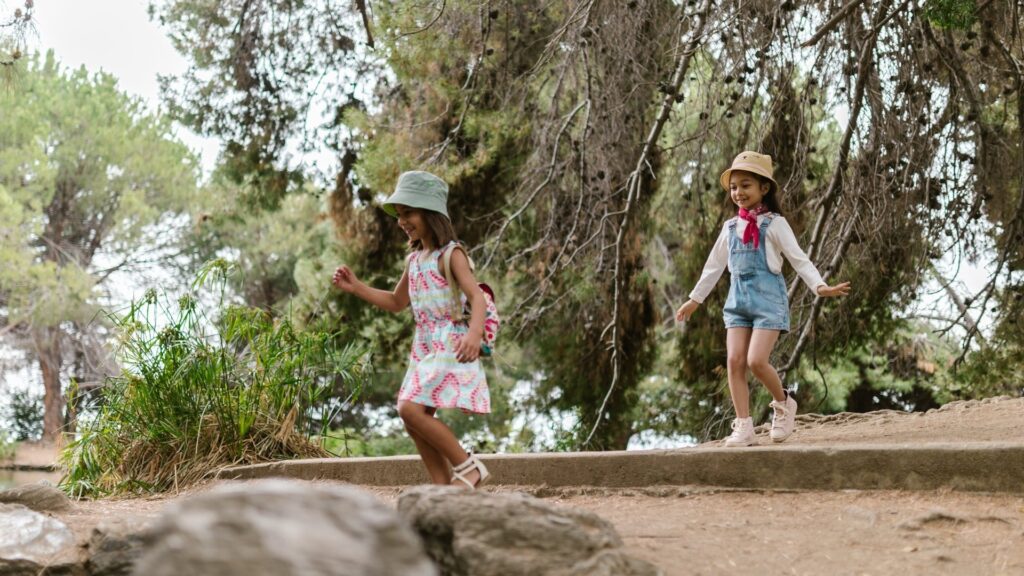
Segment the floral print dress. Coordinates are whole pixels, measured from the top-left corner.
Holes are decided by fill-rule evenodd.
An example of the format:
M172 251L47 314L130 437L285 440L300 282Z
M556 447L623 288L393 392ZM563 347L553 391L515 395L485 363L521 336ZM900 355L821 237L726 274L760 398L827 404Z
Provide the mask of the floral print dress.
M458 362L455 351L459 339L468 332L468 325L453 322L451 315L452 296L448 282L439 270L438 263L444 249L437 249L429 253L415 252L407 258L409 292L412 311L416 324L409 365L398 395L398 400L439 408L459 408L465 412L490 413L490 400L486 377L479 360L466 363Z

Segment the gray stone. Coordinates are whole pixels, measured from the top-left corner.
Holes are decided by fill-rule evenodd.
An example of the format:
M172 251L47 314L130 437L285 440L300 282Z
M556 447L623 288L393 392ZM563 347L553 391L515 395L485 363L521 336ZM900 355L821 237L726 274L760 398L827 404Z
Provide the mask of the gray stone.
M405 491L399 499L398 510L420 534L426 544L427 552L439 565L444 576L653 576L660 573L656 567L644 561L630 557L624 553L621 539L611 524L592 512L553 505L542 500L521 493L499 494L440 486L420 486Z
M320 576L436 576L437 570L423 551L422 543L394 510L378 501L369 493L346 486L331 486L284 480L267 480L217 488L170 506L145 533L145 550L135 566L133 573L140 576L175 576L183 574L216 574L220 576Z
M8 489L0 490L0 503L20 504L38 512L57 511L63 511L71 508L71 503L69 499L64 493L45 481L34 483Z
M143 521L136 518L123 518L103 522L93 529L88 545L90 555L87 565L90 576L126 576L131 574L134 565L143 552L143 540L140 525Z
M79 561L79 551L71 531L62 522L39 513L19 504L0 504L0 576L23 576L44 574L51 575L73 575L84 574L84 570Z

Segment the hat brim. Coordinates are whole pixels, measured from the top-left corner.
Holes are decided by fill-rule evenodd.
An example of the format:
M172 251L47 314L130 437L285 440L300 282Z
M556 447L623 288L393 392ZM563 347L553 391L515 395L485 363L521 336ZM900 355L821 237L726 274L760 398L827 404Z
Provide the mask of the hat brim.
M395 205L402 205L418 209L434 211L439 213L450 219L446 206L442 203L430 198L425 198L421 195L414 194L403 190L397 190L382 203L381 208L388 214L393 217L399 217Z
M765 178L771 182L776 192L781 188L771 175L766 173L762 168L754 164L738 163L734 163L731 167L723 172L720 177L720 183L723 189L729 191L729 184L732 172L737 171L742 171L752 173Z

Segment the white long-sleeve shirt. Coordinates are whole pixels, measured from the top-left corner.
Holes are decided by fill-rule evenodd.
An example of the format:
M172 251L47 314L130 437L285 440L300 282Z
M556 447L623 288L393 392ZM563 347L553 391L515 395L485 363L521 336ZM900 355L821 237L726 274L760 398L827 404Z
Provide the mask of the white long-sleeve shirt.
M766 230L766 237L759 238L759 242L766 242L766 253L769 269L776 274L781 273L784 256L811 290L816 293L819 286L826 285L817 269L800 247L790 226L783 216L776 216ZM689 295L692 300L702 303L712 291L728 265L729 249L729 230L730 220L725 223L704 267L699 280ZM737 218L735 233L741 240L747 225L745 220ZM766 215L758 215L757 220L759 228Z

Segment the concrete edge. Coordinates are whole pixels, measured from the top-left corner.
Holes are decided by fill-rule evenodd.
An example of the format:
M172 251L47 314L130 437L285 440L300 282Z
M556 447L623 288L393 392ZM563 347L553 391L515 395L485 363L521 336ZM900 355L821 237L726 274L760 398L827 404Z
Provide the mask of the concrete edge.
M497 484L558 487L585 486L624 488L659 486L712 486L734 488L823 490L863 489L952 490L1024 493L1024 443L962 443L914 445L763 446L746 448L698 448L621 452L547 453L481 455ZM284 477L308 480L335 480L365 486L408 486L429 481L417 456L371 458L339 458L295 460L225 468L216 473L217 479L248 479Z

